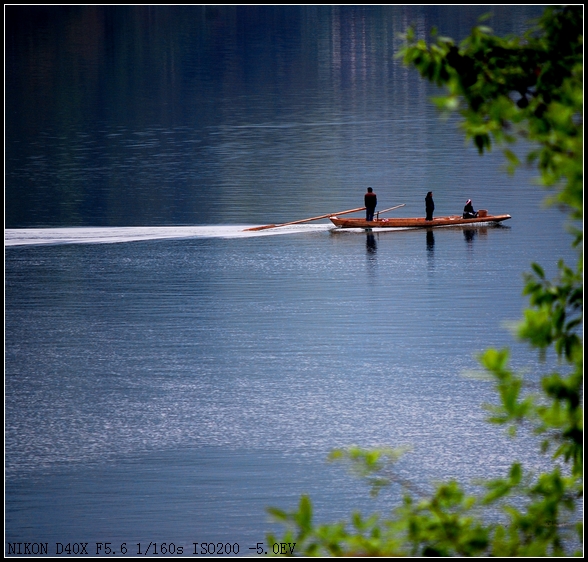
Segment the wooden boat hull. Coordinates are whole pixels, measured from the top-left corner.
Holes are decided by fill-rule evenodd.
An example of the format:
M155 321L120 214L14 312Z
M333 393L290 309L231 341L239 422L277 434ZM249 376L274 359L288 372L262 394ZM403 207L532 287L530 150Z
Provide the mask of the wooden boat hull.
M475 226L480 224L497 223L512 218L507 214L500 215L486 215L488 216L465 219L457 215L453 216L437 217L430 221L426 221L425 218L382 218L371 221L359 218L339 218L335 216L329 217L332 223L339 228L361 228L365 229L378 228L428 228L446 226L465 226L470 225Z

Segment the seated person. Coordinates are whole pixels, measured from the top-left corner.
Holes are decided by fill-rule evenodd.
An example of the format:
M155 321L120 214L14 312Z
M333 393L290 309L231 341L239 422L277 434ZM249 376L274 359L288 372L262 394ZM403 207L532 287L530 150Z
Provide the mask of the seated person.
M471 218L476 218L479 214L474 210L471 199L468 199L465 206L464 205L463 216L464 219Z

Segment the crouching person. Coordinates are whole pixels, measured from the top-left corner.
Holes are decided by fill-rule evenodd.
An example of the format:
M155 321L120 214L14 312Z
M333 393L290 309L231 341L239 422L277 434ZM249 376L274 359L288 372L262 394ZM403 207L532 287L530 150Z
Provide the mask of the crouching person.
M463 218L465 219L478 217L478 212L475 211L473 207L471 199L468 199L465 206L464 207L463 214Z

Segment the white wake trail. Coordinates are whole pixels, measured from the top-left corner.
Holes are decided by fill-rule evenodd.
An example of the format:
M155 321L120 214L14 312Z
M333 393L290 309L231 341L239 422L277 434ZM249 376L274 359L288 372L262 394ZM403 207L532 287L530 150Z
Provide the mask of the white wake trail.
M254 225L214 226L132 227L79 227L55 228L5 229L5 247L40 245L86 244L123 243L138 241L169 239L210 238L241 238L267 236L320 231L326 231L334 227L330 224L296 225L258 231L244 231Z

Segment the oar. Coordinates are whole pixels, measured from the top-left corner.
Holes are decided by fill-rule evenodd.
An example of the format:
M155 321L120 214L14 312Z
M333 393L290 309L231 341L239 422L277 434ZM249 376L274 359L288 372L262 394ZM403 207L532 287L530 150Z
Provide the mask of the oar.
M379 214L389 211L405 206L405 204L401 204L381 211L379 211L377 212L376 216L377 220L379 218Z
M303 223L322 219L327 218L338 215L347 214L360 211L365 210L365 207L361 207L336 213L331 213L315 217L284 223L278 224L273 224L250 228L243 230L246 231L257 231L265 229L275 228L290 225Z

